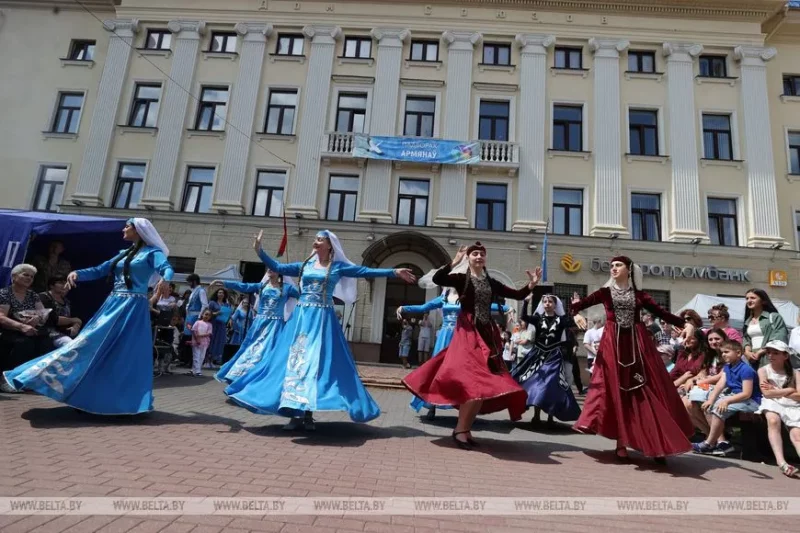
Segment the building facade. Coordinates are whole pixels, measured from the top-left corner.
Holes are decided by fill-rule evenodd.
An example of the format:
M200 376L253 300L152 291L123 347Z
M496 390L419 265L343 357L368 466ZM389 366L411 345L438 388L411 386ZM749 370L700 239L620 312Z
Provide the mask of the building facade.
M463 244L479 239L488 246L490 271L501 281L518 284L541 261L544 233L548 234L549 280L561 296L593 291L607 279L607 258L624 252L647 266L646 287L665 305L678 309L696 294L741 295L752 286L765 288L777 299L800 299L800 11L776 0L680 0L575 2L551 0L420 2L414 1L150 0L33 2L0 1L0 69L4 91L0 91L1 207L150 218L164 236L181 268L208 274L232 264L253 269L252 234L266 228L265 247L274 250L280 240L284 207L289 220L289 259L304 260L317 229L327 227L339 235L351 261L370 266L412 266L419 274L442 264ZM341 310L350 337L364 358L393 358L394 307L436 295L389 280L362 281L358 303ZM480 160L470 165L432 164L354 158L354 135L479 141Z

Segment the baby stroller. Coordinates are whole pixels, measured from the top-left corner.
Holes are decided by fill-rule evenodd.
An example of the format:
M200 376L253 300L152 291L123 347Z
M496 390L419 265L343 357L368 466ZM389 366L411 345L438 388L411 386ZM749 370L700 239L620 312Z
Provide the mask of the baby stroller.
M154 328L153 335L154 377L158 377L164 374L171 374L170 367L173 360L177 355L175 352L174 344L176 328L170 325L171 313L167 316L159 316ZM167 315L163 311L160 315Z

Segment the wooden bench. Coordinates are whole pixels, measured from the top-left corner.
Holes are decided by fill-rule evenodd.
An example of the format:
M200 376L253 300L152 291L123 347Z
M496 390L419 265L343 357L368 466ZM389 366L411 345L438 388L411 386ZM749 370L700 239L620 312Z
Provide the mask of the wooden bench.
M775 464L775 459L768 439L766 419L761 415L753 413L739 413L726 421L726 429L739 429L739 440L731 444L738 444L739 453L732 456L748 461ZM788 431L784 425L782 432L784 444L784 455L789 463L800 461L794 447L789 438Z

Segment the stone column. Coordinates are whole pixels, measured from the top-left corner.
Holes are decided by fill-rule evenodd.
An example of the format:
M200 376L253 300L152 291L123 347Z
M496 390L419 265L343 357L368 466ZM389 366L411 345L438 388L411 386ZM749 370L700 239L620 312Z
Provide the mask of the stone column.
M316 25L304 27L303 31L305 35L312 39L307 80L304 93L298 137L298 156L291 197L287 212L318 219L317 195L320 170L320 155L326 127L326 122L336 41L341 37L341 27Z
M404 43L410 36L409 30L405 29L375 28L371 33L374 39L378 42L375 90L373 94L372 112L370 123L370 134L382 136L395 136L396 129L400 73ZM392 165L390 161L369 160L367 164L366 179L362 186L363 198L359 218L363 220L375 219L380 222L393 223L389 202L392 188Z
M780 234L779 219L771 130L766 71L766 62L774 58L777 53L775 48L739 46L734 49L735 58L740 62L741 72L741 89L744 130L743 138L748 182L747 216L749 223L749 228L747 242L747 246L766 246L785 242Z
M138 30L138 20L106 20L102 26L111 33L108 51L99 86L90 126L88 139L82 162L76 190L72 197L73 203L80 205L103 206L102 185L106 170L111 143L115 133L116 118L123 86L127 79L127 74L134 36Z
M628 41L621 40L593 38L588 42L595 54L594 71L594 115L593 133L595 178L594 199L594 222L589 234L593 236L607 236L613 233L622 234L628 233L623 224L622 201L622 171L621 167L623 154L621 139L621 122L619 54L630 46Z
M514 231L544 230L547 224L545 211L544 192L546 118L546 81L548 70L547 60L548 50L555 42L555 37L551 35L517 34L516 41L521 48L519 124L518 128L520 151L520 163L518 189L517 218L512 227Z
M698 44L680 43L664 43L663 52L667 60L667 83L668 101L667 110L670 154L672 171L671 200L671 230L669 236L670 241L684 241L699 238L707 241L708 237L702 226L698 160L697 120L694 96L694 60L702 51L702 46Z
M444 139L465 141L470 139L471 95L474 45L482 40L481 33L453 31L444 31L443 38L448 45L444 135ZM466 212L466 177L467 169L465 165L443 165L441 172L438 213L434 219L434 225L441 226L470 227Z
M242 201L247 172L250 147L250 135L252 134L267 38L272 30L272 25L254 22L236 24L235 29L242 39L239 61L239 71L231 100L230 114L221 169L215 189L215 199L212 206L213 210L237 214L246 214Z
M148 207L172 210L173 186L181 145L183 139L187 109L190 98L186 90L192 90L192 85L201 36L205 33L205 21L172 20L167 27L174 35L174 50L170 78L166 80L158 126L155 151L145 183L141 205Z

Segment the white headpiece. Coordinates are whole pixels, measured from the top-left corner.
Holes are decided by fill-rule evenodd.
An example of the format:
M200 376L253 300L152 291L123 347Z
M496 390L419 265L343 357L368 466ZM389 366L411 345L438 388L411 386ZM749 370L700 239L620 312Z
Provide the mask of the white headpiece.
M556 296L552 294L547 294L542 297L535 311L535 314L543 315L545 314L544 307L544 298L550 298L554 299L556 303L555 310L555 314L558 316L564 316L566 313L562 301Z
M348 304L354 303L357 299L357 278L342 277L336 285L333 296ZM334 233L328 230L321 230L317 235L328 239L331 243L333 256L332 260L344 263L348 265L356 265L347 258L345 254L338 238ZM316 252L311 258L311 261L318 257Z
M418 280L418 286L424 289L430 289L438 286L432 281L433 276L440 269L432 269ZM466 274L469 265L468 258L465 256L460 263L450 270L450 274Z
M297 299L293 297L286 300L284 307L284 318L287 322L297 304ZM291 276L283 276L283 283L291 286L297 288L297 285ZM262 286L269 281L269 270L268 268L261 280ZM260 300L260 293L257 294L254 306L257 310Z
M132 218L127 222L133 225L137 233L144 243L150 246L157 248L162 251L165 256L169 256L169 250L165 243L153 225L148 219L142 218ZM160 277L159 273L154 273L150 278L148 282L149 287L157 284Z
M641 267L637 264L631 260L629 269L631 285L636 290L642 290L643 284L643 273ZM616 283L613 277L609 277L609 279L604 285L604 287L609 287L616 286Z

